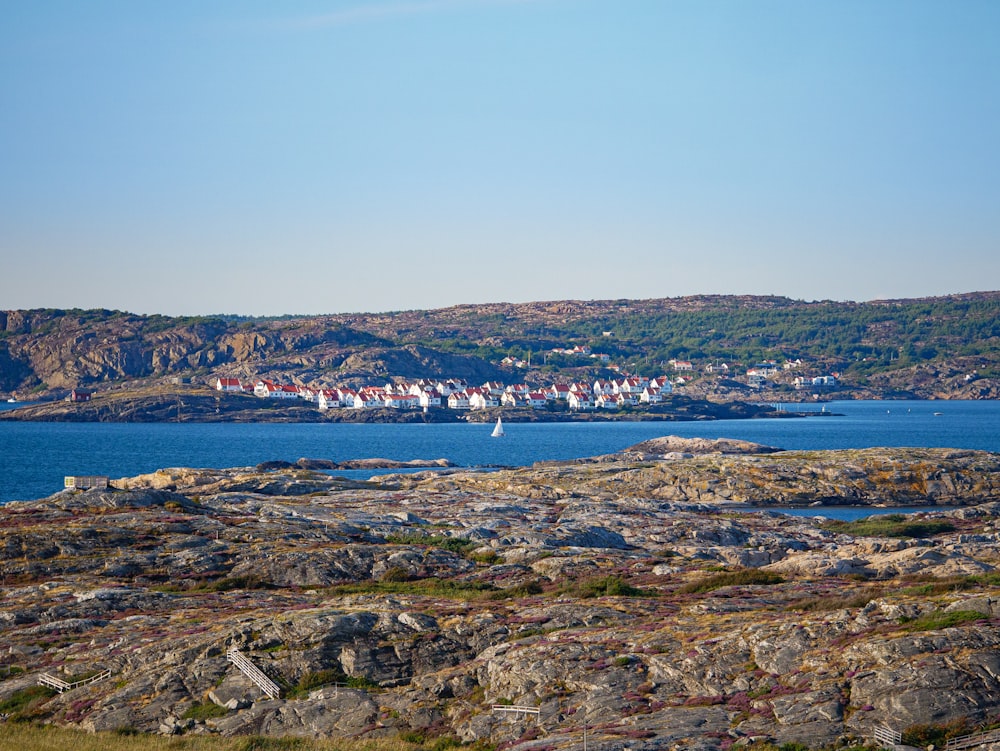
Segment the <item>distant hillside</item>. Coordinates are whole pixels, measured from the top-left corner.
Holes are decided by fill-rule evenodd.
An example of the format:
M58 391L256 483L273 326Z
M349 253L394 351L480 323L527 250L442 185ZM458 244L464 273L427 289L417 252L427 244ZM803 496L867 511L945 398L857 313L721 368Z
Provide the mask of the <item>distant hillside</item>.
M996 398L1000 359L1000 291L933 298L866 302L803 302L781 297L703 296L649 300L568 301L458 306L428 311L275 318L143 316L111 310L37 310L0 312L0 391L24 397L81 387L178 377L208 380L220 373L244 378L273 377L304 383L363 383L391 377L459 377L474 380L549 380L561 374L573 378L600 376L609 363L625 371L653 374L664 371L672 358L693 361L699 374L712 362L749 365L762 360L802 360L809 373L839 372L844 386L864 395ZM608 362L557 355L552 350L577 345L607 356ZM531 370L503 369L499 362L509 356L531 362ZM716 378L700 384L704 389L726 390Z

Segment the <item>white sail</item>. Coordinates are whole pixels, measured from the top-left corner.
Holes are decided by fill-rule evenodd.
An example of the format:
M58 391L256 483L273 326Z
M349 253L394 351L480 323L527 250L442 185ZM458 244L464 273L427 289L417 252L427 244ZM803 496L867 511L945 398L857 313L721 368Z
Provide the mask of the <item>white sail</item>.
M498 417L495 427L491 434L492 437L501 437L505 435L502 423L500 418Z

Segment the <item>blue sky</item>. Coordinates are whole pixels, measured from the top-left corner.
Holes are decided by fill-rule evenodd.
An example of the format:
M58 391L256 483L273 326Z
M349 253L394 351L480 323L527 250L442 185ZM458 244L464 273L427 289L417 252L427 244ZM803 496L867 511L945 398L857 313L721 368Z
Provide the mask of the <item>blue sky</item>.
M272 314L399 310L496 301L670 297L691 294L778 294L800 299L863 300L1000 289L1000 4L994 1L616 0L337 0L292 3L179 0L168 2L48 1L3 4L0 26L0 308L99 307L176 315L215 313Z

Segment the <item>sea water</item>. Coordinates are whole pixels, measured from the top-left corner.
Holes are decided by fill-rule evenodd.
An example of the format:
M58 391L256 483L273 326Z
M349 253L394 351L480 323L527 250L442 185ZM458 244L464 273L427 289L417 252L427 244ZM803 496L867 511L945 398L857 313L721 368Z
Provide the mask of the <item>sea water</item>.
M217 468L254 465L269 460L328 459L336 461L376 457L401 460L445 458L460 466L525 466L537 461L570 459L614 452L648 439L666 435L689 437L743 439L787 449L812 450L882 446L949 447L1000 451L1000 401L845 401L786 408L811 411L815 416L798 418L680 422L628 422L518 423L505 421L505 437L491 438L492 424L210 423L56 423L0 422L0 502L44 497L60 490L65 475L107 475L113 478L148 473L167 466ZM832 415L817 415L823 408Z

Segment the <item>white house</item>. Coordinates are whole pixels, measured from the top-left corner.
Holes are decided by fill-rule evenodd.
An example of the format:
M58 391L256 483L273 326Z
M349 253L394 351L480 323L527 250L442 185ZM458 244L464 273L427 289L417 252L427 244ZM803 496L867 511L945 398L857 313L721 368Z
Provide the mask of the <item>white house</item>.
M618 396L611 394L604 394L602 393L596 397L594 404L599 409L618 409L620 405L619 406Z
M261 398L270 398L273 392L277 392L278 388L272 381L261 379L255 382L254 395Z
M566 384L554 384L545 390L552 394L552 398L564 400L568 399L570 395L570 387Z
M669 395L673 391L673 386L670 380L667 376L661 376L651 379L648 384L648 387L658 388L663 396Z
M693 371L693 365L690 361L673 359L669 361L669 363L674 371Z
M637 406L639 402L639 395L635 393L626 393L624 392L612 397L617 399L618 404L620 407L627 406Z
M415 409L419 407L419 397L411 394L405 394L391 393L385 392L383 403L385 407L397 409Z
M466 389L468 384L462 379L449 379L437 382L433 387L445 398L456 392L460 392Z
M215 387L217 391L227 392L243 392L243 386L238 378L225 378L219 377Z
M524 396L530 391L529 387L525 384L513 384L506 386L505 391L508 393L516 394Z
M451 409L469 409L470 407L469 397L464 391L460 392L456 391L451 393L447 398L447 406Z
M596 379L592 387L592 393L596 396L602 394L608 394L613 393L614 388L612 383L613 382L601 379Z
M499 400L497 396L491 392L483 390L469 395L469 405L470 409L484 409L499 406Z
M361 389L355 394L352 406L356 409L375 408L384 406L384 394L381 390Z
M830 375L811 378L811 385L819 387L833 387L837 385L837 381L836 376Z
M657 404L662 402L662 390L649 385L643 390L639 397L639 401L646 404Z
M638 395L649 383L648 379L640 377L627 377L615 383L614 389L613 393L630 394L634 394Z
M260 380L255 383L254 394L259 397L264 398L294 399L299 397L298 387L289 385L280 385L268 380Z
M515 408L524 407L528 406L526 397L517 393L509 392L505 392L501 397L500 401L502 406L506 407Z
M764 361L754 365L747 373L753 372L766 378L776 374L779 370L776 361Z
M504 392L504 384L498 382L494 382L488 381L483 384L482 388L487 392L498 396Z
M589 393L575 392L570 392L568 397L569 409L574 410L584 411L594 409L594 401Z
M544 408L548 400L545 394L541 392L529 392L526 397L527 405L532 408Z
M317 405L319 410L324 411L335 408L339 408L342 404L338 391L333 389L321 389L318 394L317 399Z
M429 389L421 392L418 396L420 406L424 408L436 407L440 407L442 403L441 395L434 389Z

